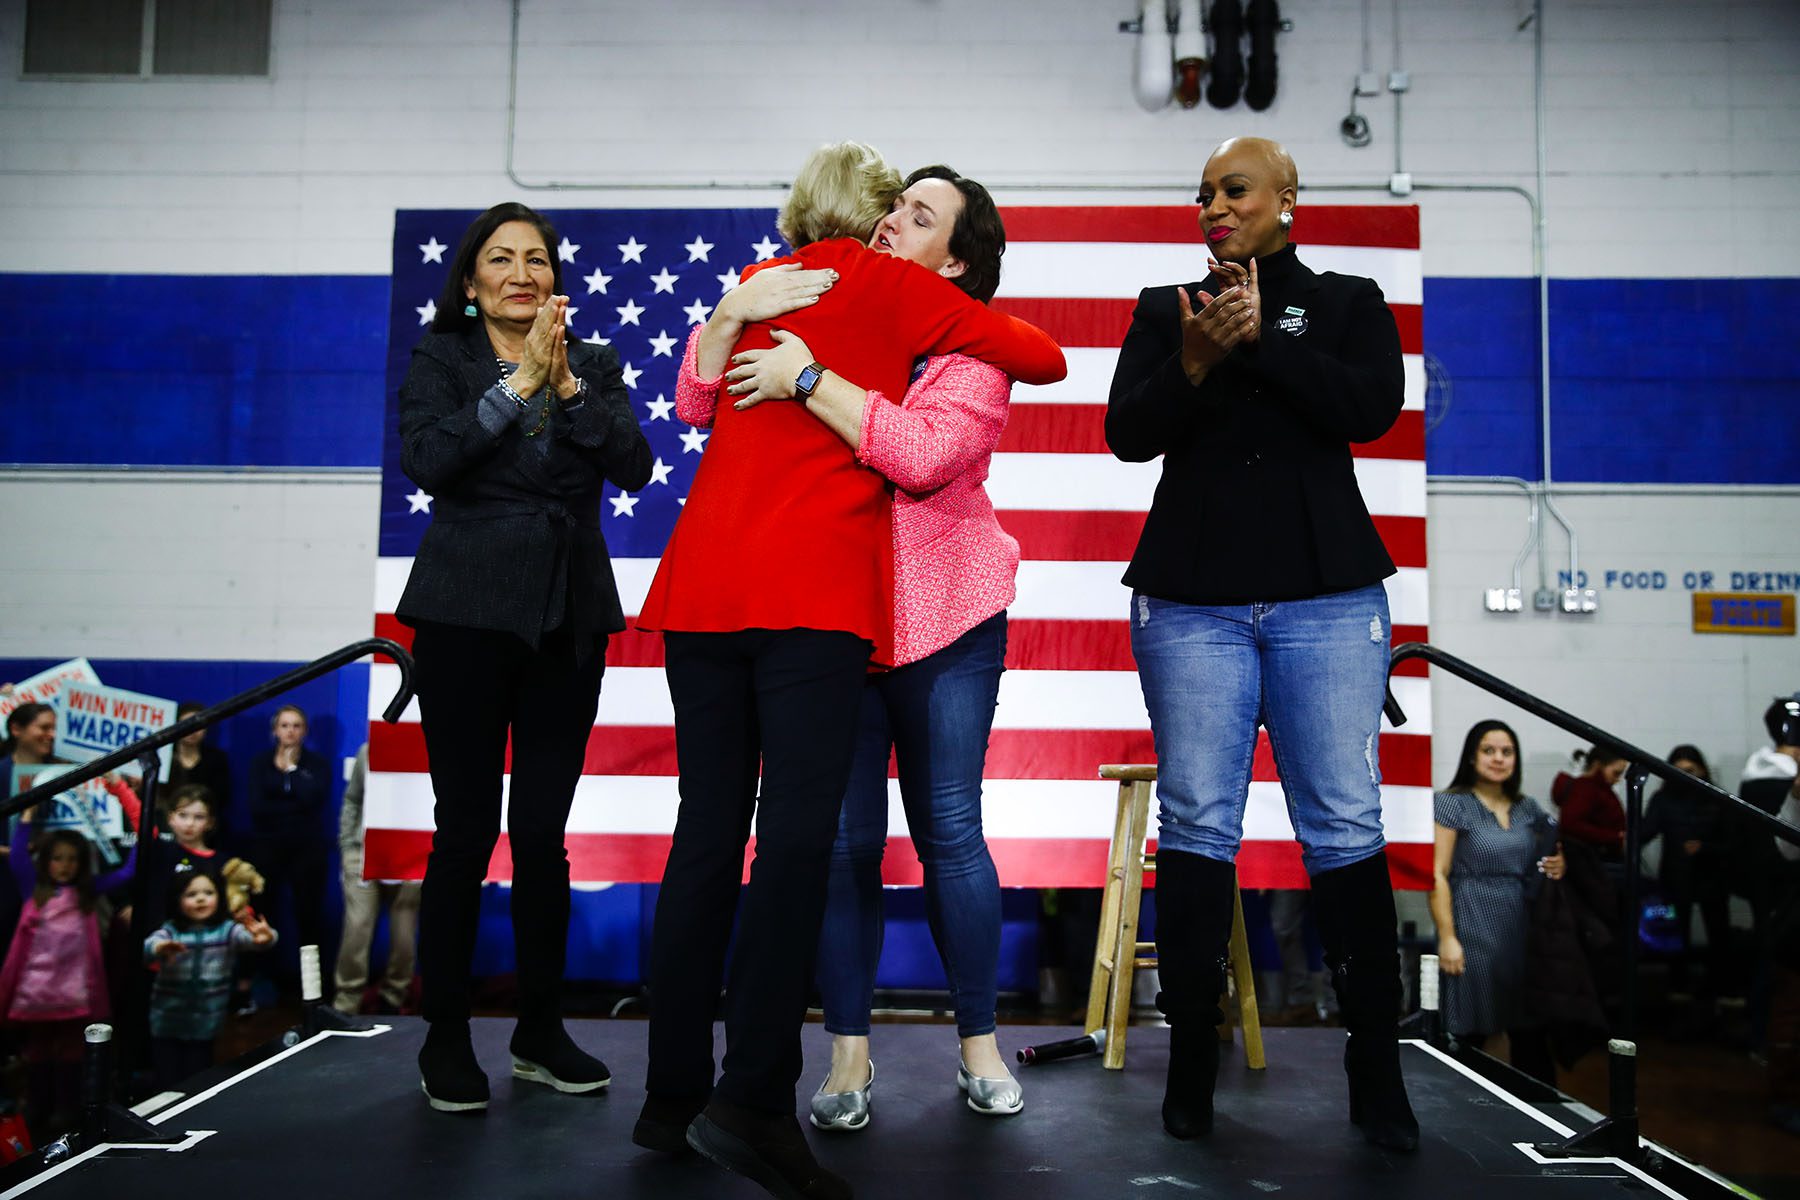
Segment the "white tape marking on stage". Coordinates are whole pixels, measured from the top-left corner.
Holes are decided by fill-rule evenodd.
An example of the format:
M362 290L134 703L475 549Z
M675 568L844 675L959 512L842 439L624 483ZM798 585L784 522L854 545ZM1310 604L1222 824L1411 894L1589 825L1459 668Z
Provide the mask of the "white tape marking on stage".
M1608 1165L1613 1166L1637 1179L1656 1191L1675 1200L1685 1200L1682 1193L1657 1180L1641 1169L1616 1157L1566 1157L1546 1158L1539 1153L1533 1144L1520 1142L1513 1145L1533 1162L1544 1166L1571 1165ZM1640 1144L1648 1144L1641 1137Z
M29 1179L0 1195L0 1200L8 1200L20 1196L89 1160L114 1149L142 1151L183 1152L215 1134L214 1130L188 1131L183 1141L167 1144L145 1143L101 1143Z
M367 1030L325 1030L254 1065L164 1111L155 1114L147 1118L152 1124L160 1124L223 1092L229 1088L298 1053L317 1044L324 1039L333 1037L368 1038L390 1032L393 1026L377 1025Z
M1573 1136L1575 1131L1546 1114L1532 1107L1428 1043L1419 1039L1401 1039L1402 1044L1415 1046L1431 1055L1521 1112L1563 1137Z
M1426 1042L1415 1039L1402 1039L1403 1044L1413 1045L1425 1051L1476 1083L1485 1090L1565 1138L1574 1136L1576 1131L1512 1095L1500 1087ZM1589 1157L1547 1158L1539 1154L1531 1143L1513 1143L1528 1159L1540 1165L1589 1164L1613 1166L1641 1181L1660 1193L1678 1200L1683 1200L1682 1195L1631 1164L1615 1157ZM1640 1137L1640 1144L1654 1146Z

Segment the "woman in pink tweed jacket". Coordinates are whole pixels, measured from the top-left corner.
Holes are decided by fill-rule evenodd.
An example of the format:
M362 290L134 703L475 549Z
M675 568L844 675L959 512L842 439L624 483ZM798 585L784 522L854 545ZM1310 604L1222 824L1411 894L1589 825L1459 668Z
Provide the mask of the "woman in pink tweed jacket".
M812 1100L811 1120L821 1129L850 1131L867 1125L874 1072L869 1047L871 1000L883 933L881 867L888 825L887 763L892 752L913 846L922 865L929 920L954 998L961 1052L957 1081L974 1111L997 1116L1020 1112L1023 1096L996 1045L995 1002L1001 919L999 881L981 829L981 780L1006 649L1006 609L1014 598L1019 544L1000 527L984 486L1008 413L1011 379L985 362L954 354L921 361L901 403L835 375L798 338L777 330L777 348L724 358L741 325L804 305L830 282L776 267L727 294L709 324L690 340L677 389L677 413L692 425L710 424L722 366L739 407L798 397L894 487L895 669L871 676L864 697L856 763L840 820L817 970L827 1028L833 1035L832 1070ZM916 171L869 244L947 276L978 300L990 300L998 283L1005 228L985 187L937 165Z

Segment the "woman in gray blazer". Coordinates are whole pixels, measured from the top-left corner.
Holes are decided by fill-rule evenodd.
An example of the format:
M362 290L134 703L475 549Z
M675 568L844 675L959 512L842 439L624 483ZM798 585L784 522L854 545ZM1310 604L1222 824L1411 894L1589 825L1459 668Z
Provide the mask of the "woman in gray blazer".
M497 839L509 735L512 753L508 827L513 866L512 909L520 987L519 1020L511 1042L514 1074L566 1092L593 1092L611 1081L606 1066L577 1047L561 1025L559 1001L569 914L569 884L564 831L597 706L608 636L625 625L598 517L604 481L631 492L649 482L653 456L633 414L615 351L568 339L555 229L524 204L507 203L484 212L465 232L429 332L416 348L400 397L403 470L432 498L432 517L395 614L415 630L416 684L435 798L435 832L425 878L421 910L422 1012L431 1027L418 1061L430 1106L445 1111L485 1110L490 1089L469 1040L470 972L483 878Z

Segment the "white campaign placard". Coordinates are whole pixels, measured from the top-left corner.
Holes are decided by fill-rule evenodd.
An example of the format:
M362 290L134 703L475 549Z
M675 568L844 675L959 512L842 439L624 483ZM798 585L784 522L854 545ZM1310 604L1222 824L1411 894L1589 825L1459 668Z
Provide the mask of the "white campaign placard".
M69 829L81 834L98 851L104 867L116 866L122 859L120 844L126 837L125 813L119 801L108 789L104 778L90 780L59 793L39 806L33 815L32 826L37 830ZM70 764L14 765L13 779L15 796L74 768Z
M59 713L55 751L58 756L77 762L86 762L104 756L175 723L178 705L176 701L85 682L70 682L62 688L56 702ZM167 781L173 747L165 746L158 752L161 764L159 779Z
M12 691L0 698L0 719L4 717L25 703L54 703L63 689L71 683L84 683L97 684L101 681L86 658L77 658L54 666L14 685Z

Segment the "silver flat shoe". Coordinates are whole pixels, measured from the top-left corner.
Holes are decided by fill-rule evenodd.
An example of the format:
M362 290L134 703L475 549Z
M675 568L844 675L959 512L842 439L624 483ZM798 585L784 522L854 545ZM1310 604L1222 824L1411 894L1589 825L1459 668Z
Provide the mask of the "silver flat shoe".
M869 1079L861 1089L845 1092L827 1093L822 1083L818 1092L810 1099L810 1120L813 1126L823 1131L848 1132L860 1130L868 1124L870 1117L871 1092L874 1079L874 1067L871 1059L869 1066Z
M978 1113L991 1116L1008 1116L1017 1114L1023 1107L1022 1087L1010 1074L999 1078L975 1076L959 1063L957 1085L966 1095L968 1107Z

